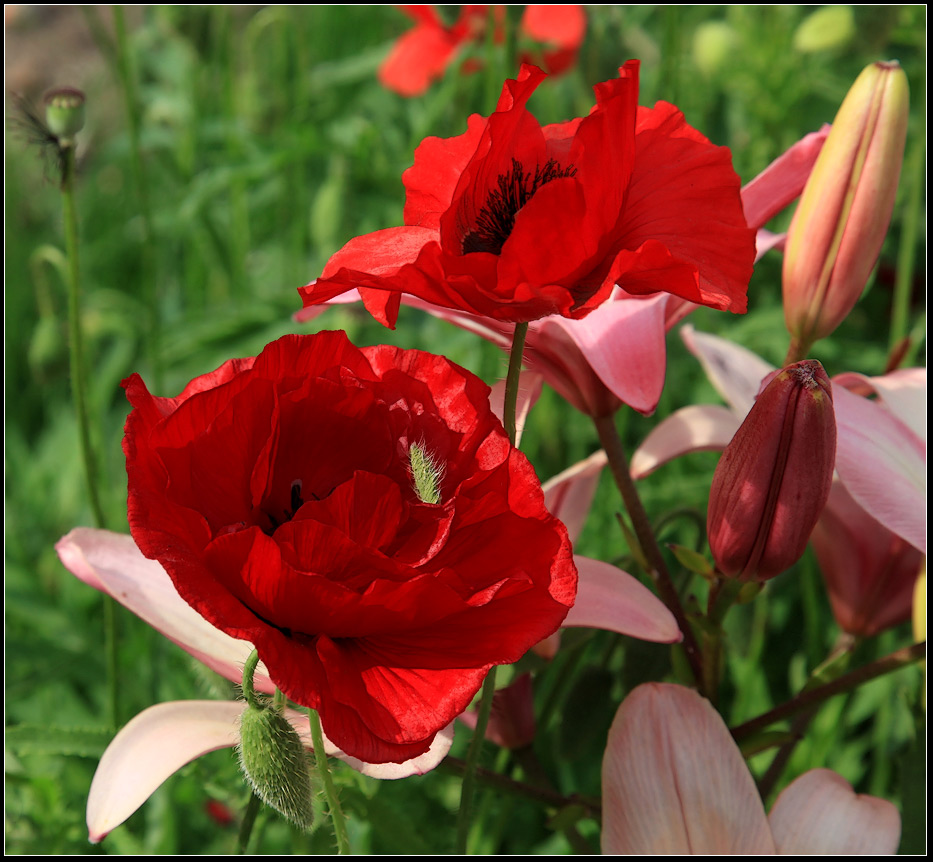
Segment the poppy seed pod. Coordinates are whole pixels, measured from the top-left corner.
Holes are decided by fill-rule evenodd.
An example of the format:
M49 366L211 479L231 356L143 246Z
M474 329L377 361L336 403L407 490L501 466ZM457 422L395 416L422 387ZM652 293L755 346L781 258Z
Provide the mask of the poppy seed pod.
M783 294L786 324L801 356L805 355L811 343L830 334L844 320L860 296L879 255L891 217L904 151L908 117L908 87L905 73L896 62L874 62L861 73L844 100L803 193L788 233L783 270Z
M712 481L707 526L711 550L720 573L745 581L770 579L793 565L802 555L812 531L825 506L830 490L835 459L836 431L830 382L819 361L806 360L784 368L767 384L720 459Z

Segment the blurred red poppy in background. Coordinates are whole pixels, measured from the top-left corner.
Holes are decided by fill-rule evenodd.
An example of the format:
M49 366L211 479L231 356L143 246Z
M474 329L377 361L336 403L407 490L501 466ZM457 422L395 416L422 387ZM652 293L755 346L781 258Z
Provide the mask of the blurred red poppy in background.
M415 26L399 38L380 67L378 77L383 86L403 96L411 97L423 94L434 81L441 78L463 48L484 41L491 17L495 28L493 38L498 43L504 39L503 24L506 12L504 5L463 5L456 22L450 26L445 25L435 5L398 5L399 9L415 20ZM558 74L572 67L585 35L587 18L581 5L554 6L528 5L519 24L520 41L540 43L540 47L526 51L522 59L539 63L551 74ZM474 71L478 64L468 61L463 68Z

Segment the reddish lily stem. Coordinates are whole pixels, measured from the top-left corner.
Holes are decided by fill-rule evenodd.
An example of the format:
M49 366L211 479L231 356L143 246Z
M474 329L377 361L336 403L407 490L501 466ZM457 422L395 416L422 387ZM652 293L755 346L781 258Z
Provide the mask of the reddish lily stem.
M660 548L630 473L628 461L613 416L598 416L593 418L601 443L607 455L609 465L630 517L639 543L650 568L650 574L658 589L662 600L675 617L684 638L683 643L688 661L698 686L704 691L704 678L702 654L666 565Z
M804 691L774 709L736 727L731 729L732 736L738 741L768 727L775 722L788 718L812 707L838 694L850 691L863 683L917 661L926 658L926 645L925 641L896 651L882 658L840 676L829 683Z

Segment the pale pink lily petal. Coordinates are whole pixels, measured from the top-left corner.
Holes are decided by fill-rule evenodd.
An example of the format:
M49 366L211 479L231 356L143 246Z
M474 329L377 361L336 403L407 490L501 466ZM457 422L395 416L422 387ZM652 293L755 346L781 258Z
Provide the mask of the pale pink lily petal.
M539 321L529 345L532 352L552 362L563 362L577 366L578 374L589 369L615 397L643 414L654 413L664 384L666 365L665 329L667 296L659 294L645 299L623 298L604 303L580 321L554 316ZM556 351L548 342L551 328L563 332L577 348L579 356L553 355ZM595 404L587 411L597 415Z
M561 627L581 627L605 629L652 642L667 643L680 642L683 637L671 612L650 590L629 574L608 563L574 555L579 577L576 599Z
M808 134L771 163L766 169L742 188L742 200L747 222L752 227L761 228L775 215L800 196L830 129L827 123L819 131Z
M198 757L215 750L233 747L239 742L239 719L246 706L244 702L222 701L180 701L154 705L138 714L114 738L102 756L92 781L87 808L87 823L90 841L97 843L134 813L169 776ZM448 753L453 739L453 724L439 733L428 752L403 764L365 764L344 754L324 735L324 748L327 755L340 758L359 771L374 778L393 779L422 774L434 768ZM287 708L286 715L307 749L312 747L308 714Z
M851 391L861 395L872 393L877 394L890 412L907 426L925 443L927 438L927 405L926 390L927 376L925 368L906 368L897 370L882 376L870 377L852 372L836 375L833 379L834 385L844 386Z
M604 449L597 452L560 473L543 484L545 504L549 512L563 522L567 528L571 542L575 542L581 533L595 494L601 473L608 461Z
M883 525L925 553L926 549L926 454L924 442L905 425L879 403L853 394L843 386L834 387L833 401L837 425L836 470L849 492L862 508Z
M897 852L901 829L900 816L895 806L886 800L855 793L850 784L837 774L828 769L813 769L796 779L778 797L768 818L779 854L789 855L892 855Z
M380 780L394 780L427 773L435 768L447 755L453 742L454 734L454 723L453 722L437 733L428 751L410 760L400 763L390 763L374 764L366 763L336 750L335 755L363 775ZM325 748L332 744L325 735Z
M677 411L656 426L633 454L630 465L632 478L641 479L672 459L691 452L721 450L726 447L741 424L741 417L728 408L716 405L691 405Z
M203 701L184 701L159 704L143 711L129 722L111 742L100 761L92 782L87 807L87 825L91 842L97 843L135 812L166 779L183 766L205 753L234 745L238 742L238 719L246 704L233 702Z
M774 854L775 848L763 807L754 782L742 756L721 717L697 692L675 685L650 682L633 690L619 708L610 730L602 768L603 806L602 853L607 854Z
M680 329L682 337L687 347L699 360L710 381L727 403L743 418L751 409L763 378L776 369L748 349L720 337L697 331L689 324Z
M130 536L92 528L76 528L58 541L56 549L64 566L85 583L109 595L204 664L231 681L241 682L243 666L253 648L250 643L233 638L212 626L179 596L167 573L159 563L145 558ZM275 688L261 663L253 679L257 689L271 693Z
M755 263L759 260L769 251L776 249L783 250L786 243L787 236L786 232L777 234L764 229L759 229L756 235L756 254Z
M519 446L527 417L531 408L539 398L543 387L543 376L535 372L524 371L520 373L516 409L516 436L515 447ZM490 397L490 406L494 414L500 421L504 421L505 380L501 380L492 386Z

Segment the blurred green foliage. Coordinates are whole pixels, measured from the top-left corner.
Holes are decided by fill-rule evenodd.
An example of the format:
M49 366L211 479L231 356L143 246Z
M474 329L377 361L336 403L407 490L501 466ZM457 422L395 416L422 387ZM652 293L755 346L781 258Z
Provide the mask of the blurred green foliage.
M403 309L396 332L380 328L359 307L333 309L300 328L289 317L300 307L295 288L317 276L330 255L354 235L401 223L404 193L400 178L422 137L461 134L470 112L490 113L504 77L516 72L507 41L467 49L484 63L481 72L462 76L455 67L422 98L406 100L381 88L375 77L379 62L410 21L392 6L145 6L128 28L151 226L149 244L131 153L109 7L87 7L75 26L97 38L98 71L85 80L58 81L87 92L87 126L80 139L81 266L92 428L109 528L126 531L122 430L127 407L119 381L136 370L168 396L232 356L252 355L283 333L341 327L358 344L391 343L445 354L491 383L504 376L505 359L493 346L411 309ZM205 806L213 799L240 813L248 796L231 752L218 752L187 766L100 847L89 847L83 823L86 794L106 732L100 596L62 569L53 543L75 525L90 524L69 391L59 195L40 153L11 134L6 147L6 696L7 738L6 845L10 853L225 853L234 846L235 830L212 821ZM905 167L892 227L871 289L836 334L817 348L829 372L885 370L895 261L912 276L910 363L923 353L925 249L918 240L900 250L907 205L922 222L926 199L908 191L924 184L925 8L921 6L780 6L589 6L587 38L572 72L543 84L529 105L543 123L587 113L594 83L610 78L630 56L642 59L641 104L670 100L712 141L731 147L736 169L745 182L804 134L830 121L853 79L872 60L898 58L908 74L913 98ZM597 796L605 730L630 687L669 672L669 649L598 632L573 632L538 680L538 759L561 793ZM748 719L794 693L838 637L813 559L809 557L729 618L724 700L731 722ZM861 790L890 798L915 819L904 826L914 845L924 806L900 804L919 785L915 772L903 779L898 764L925 735L915 716L920 673L912 668L833 701L818 713L786 777L814 766L834 767ZM450 852L459 781L444 770L399 782L375 782L342 767L337 774L356 852ZM119 621L122 720L156 702L204 696L207 684L189 657L123 611ZM548 824L555 811L486 791L478 799L477 851L491 853L570 852L566 837ZM742 319L702 309L691 318L697 329L721 332L779 364L788 344L780 306L780 259L773 255L760 263L749 290L750 313ZM597 449L595 431L552 392L546 390L528 422L523 445L543 480ZM674 332L670 335L667 387L655 417L620 412L619 426L632 449L660 419L682 405L719 400ZM689 456L657 473L641 490L652 518L683 506L704 513L715 454ZM628 555L615 519L619 496L606 477L577 550L612 561ZM327 828L303 837L269 811L262 813L256 837L263 852L329 852ZM665 529L664 541L703 547L693 520L679 517ZM858 663L905 643L910 634L903 628L859 647ZM597 849L598 830L582 820L579 833ZM515 777L522 769L503 754L498 764ZM155 341L149 297L155 297L160 335ZM507 19L513 29L522 9L510 6ZM758 755L751 766L762 770L771 756Z

